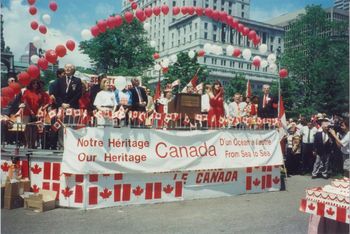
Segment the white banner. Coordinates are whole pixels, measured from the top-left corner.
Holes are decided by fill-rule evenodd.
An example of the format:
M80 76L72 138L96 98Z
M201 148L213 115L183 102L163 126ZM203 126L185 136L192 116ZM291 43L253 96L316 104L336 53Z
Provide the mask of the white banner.
M65 136L65 148L63 157L62 168L62 173L83 174L132 173L145 173L179 171L240 168L262 166L280 165L284 163L279 142L279 135L276 130L266 131L211 130L205 131L170 131L146 129L114 128L85 128L78 130L74 130L67 128Z

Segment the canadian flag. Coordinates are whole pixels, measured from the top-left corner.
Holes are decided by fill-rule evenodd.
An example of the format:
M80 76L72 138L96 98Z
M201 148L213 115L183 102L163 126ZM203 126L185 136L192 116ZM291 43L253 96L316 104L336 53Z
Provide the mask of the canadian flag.
M135 111L133 112L132 113L132 119L137 119L139 115L140 114L136 111Z
M202 114L202 121L208 121L208 115L206 114Z
M251 90L250 80L247 81L246 92L246 97L251 97L251 93L252 95Z
M197 94L202 94L203 92L203 83L199 83L201 84L197 85L195 89L196 89Z
M155 112L154 114L153 112L153 119L160 120L162 119L162 114L160 113Z
M196 114L195 116L195 120L201 122L202 122L202 115L200 114Z
M178 86L180 83L180 79L175 80L173 83L172 81L171 88Z
M74 116L77 117L81 116L81 110L79 109L75 109L74 112Z
M172 118L172 114L166 114L164 120L164 121L167 125L168 123Z
M138 116L138 120L141 122L144 122L146 119L146 112L140 112Z
M62 126L60 122L56 121L52 126L53 127L51 127L53 131L57 132Z
M40 117L38 118L43 117L44 117L44 110L43 112L42 108L40 108L37 113L37 117Z
M185 117L183 121L184 125L189 125L190 123L190 119L186 113L185 116Z
M195 74L190 81L184 88L182 91L182 93L186 93L187 91L187 86L190 86L194 88L195 89L196 89L198 80L198 73L200 70L200 69L199 67Z
M56 117L56 109L52 109L54 110L49 111L48 116L49 114L50 119L51 119L55 117Z
M57 114L57 118L63 118L64 114L64 112L63 108L59 108Z
M72 116L73 114L73 109L72 108L68 108L67 110L66 108L66 115L68 116Z
M180 115L177 113L173 113L171 114L171 118L173 121L177 121L179 119Z
M116 113L116 118L118 118L120 120L125 118L125 110L122 105Z
M219 123L221 126L225 126L226 124L226 118L222 116L221 115L219 119Z

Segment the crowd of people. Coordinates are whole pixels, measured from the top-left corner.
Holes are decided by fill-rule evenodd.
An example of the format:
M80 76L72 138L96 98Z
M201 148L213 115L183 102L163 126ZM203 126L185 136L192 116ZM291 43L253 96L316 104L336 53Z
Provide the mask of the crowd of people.
M47 136L46 142L40 144L43 148L52 149L63 148L63 126L79 127L84 126L126 126L131 125L145 127L158 127L162 128L170 122L179 122L179 126L192 126L200 122L201 127L205 126L210 129L228 127L243 129L259 129L274 126L282 127L277 118L278 108L278 99L270 94L270 85L263 85L261 96L252 96L235 93L228 104L224 99L224 89L220 81L204 85L201 90L197 90L189 83L184 92L201 94L201 113L190 120L186 113L183 117L178 113L169 113L168 105L174 98L172 85L168 84L161 95L152 97L149 88L140 86L140 82L136 77L121 86L113 82L104 73L98 76L96 84L75 77L75 66L67 63L65 67L57 70L57 79L50 83L48 91L44 91L44 83L39 79L34 79L15 96L7 108L2 108L2 142L12 140L5 137L13 122L21 122L24 126L24 141L25 147L32 148L38 147L38 135L44 131ZM334 118L330 120L323 115L319 115L308 120L301 118L297 121L289 120L288 126L285 126L286 134L281 141L288 173L292 175L297 174L312 173L312 179L320 176L327 178L331 172L342 172L344 162L349 154L349 149L348 119ZM8 83L15 82L15 78L10 78ZM8 118L14 116L15 120Z

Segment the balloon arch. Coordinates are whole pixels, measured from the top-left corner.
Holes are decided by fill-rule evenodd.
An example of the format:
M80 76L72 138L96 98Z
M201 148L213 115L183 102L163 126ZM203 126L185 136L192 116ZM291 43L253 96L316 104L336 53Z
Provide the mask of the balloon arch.
M124 23L130 24L135 18L143 23L148 18L168 15L171 12L169 6L165 4L161 6L149 7L142 9L139 8L137 3L132 0L128 0L131 2L131 8L134 12L127 11L122 15L118 15L110 16L106 19L102 19L89 29L85 29L81 31L81 36L85 41L93 37L97 37L108 29L118 28ZM182 15L193 15L204 16L215 21L227 24L243 36L248 38L259 51L263 54L267 52L267 46L261 43L261 39L254 29L252 30L224 11L213 10L212 8L206 8L191 6L185 6L181 7L173 6L171 13L173 16ZM56 64L58 57L64 57L67 53L67 49L72 52L75 48L75 42L72 40L68 40L65 45L61 44L57 45L54 49L47 50L44 56L40 58L36 55L31 56L31 60L34 64L30 65L26 72L21 72L18 76L18 81L22 86L27 86L32 79L37 79L40 75L40 70L47 70L49 63ZM274 72L277 68L275 63L276 59L275 53L267 56L267 61L262 59L258 56L253 57L252 64L257 67L261 66L265 67L269 64L269 68ZM1 104L5 107L9 100L13 98L20 91L19 84L17 84L2 89ZM236 57L242 56L245 60L249 61L251 57L251 53L250 49L244 49L243 51L230 45L225 49L228 55ZM50 15L45 14L41 17L44 24L40 24L35 20L30 23L30 27L34 30L38 30L42 34L47 34L47 26L51 21ZM211 45L207 43L204 48L196 52L198 57L204 56L206 52L220 53L221 48L215 45ZM30 15L35 15L39 12L35 6L36 0L28 0L29 7L28 11ZM33 38L33 43L35 47L40 48L42 44L41 38L37 36ZM54 12L58 9L58 4L52 0L49 4L50 10ZM280 78L284 78L288 76L288 72L285 68L279 71ZM159 54L155 53L153 56L154 59L159 59ZM194 50L189 52L190 57L195 56ZM143 25L145 29L149 28L148 22Z

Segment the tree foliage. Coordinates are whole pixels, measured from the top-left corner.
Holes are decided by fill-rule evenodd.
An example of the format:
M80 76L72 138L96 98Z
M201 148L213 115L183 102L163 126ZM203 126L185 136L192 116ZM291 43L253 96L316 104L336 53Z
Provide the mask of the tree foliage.
M247 80L245 78L243 74L237 74L232 78L231 78L228 85L226 86L224 86L224 96L225 100L233 101L231 99L234 95L235 93L239 93L245 96L246 88L247 84Z
M133 76L140 75L153 64L152 54L154 53L154 49L148 44L148 40L145 32L142 26L142 24L135 19L132 23L129 24L125 22L120 27L112 29L108 29L103 33L96 37L87 41L82 41L79 46L82 53L87 54L96 68L98 73L102 72L114 75L131 75Z
M290 30L286 32L285 41L285 50L281 62L283 66L288 68L290 74L289 78L282 80L281 86L287 113L293 116L300 114L308 115L320 112L324 112L330 114L339 114L349 110L348 102L349 72L348 73L349 63L349 50L348 37L345 36L349 26L348 23L327 20L327 13L319 6L306 6L306 14L302 15L294 22L290 26Z

